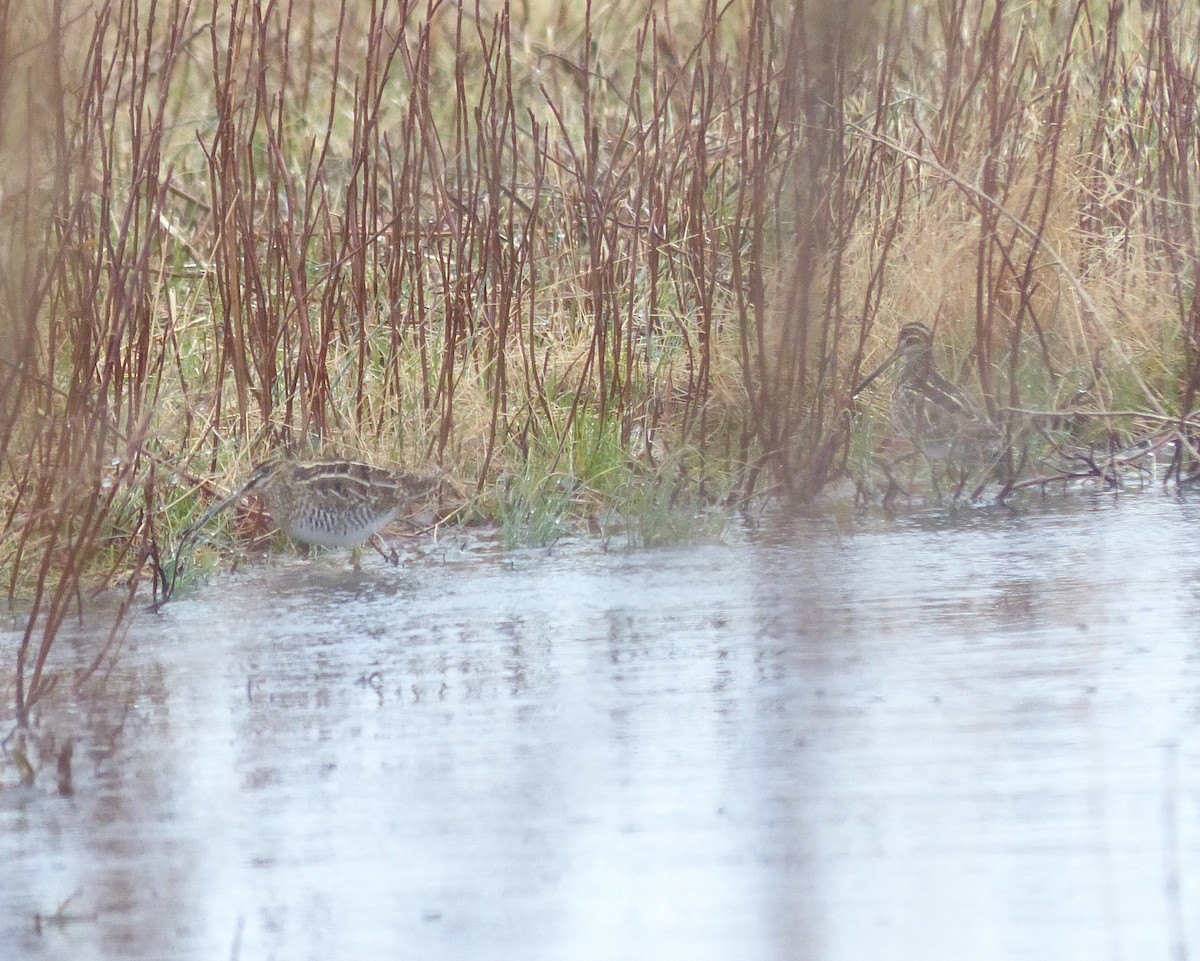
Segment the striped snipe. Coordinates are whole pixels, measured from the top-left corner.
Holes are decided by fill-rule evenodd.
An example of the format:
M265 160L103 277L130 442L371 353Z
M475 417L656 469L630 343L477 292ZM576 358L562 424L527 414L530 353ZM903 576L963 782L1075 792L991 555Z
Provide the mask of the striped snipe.
M274 458L256 467L246 482L227 497L214 505L181 536L184 543L214 517L249 494L256 494L262 498L275 524L293 538L308 544L333 547L358 545L373 538L411 502L431 493L440 483L441 475L387 470L353 462L299 462Z
M896 349L854 390L856 396L896 362L900 365L894 380L891 408L892 422L897 432L909 440L928 459L947 459L960 461L994 453L1002 445L1000 431L978 404L939 372L934 363L931 331L925 324L915 322L904 325L899 332Z

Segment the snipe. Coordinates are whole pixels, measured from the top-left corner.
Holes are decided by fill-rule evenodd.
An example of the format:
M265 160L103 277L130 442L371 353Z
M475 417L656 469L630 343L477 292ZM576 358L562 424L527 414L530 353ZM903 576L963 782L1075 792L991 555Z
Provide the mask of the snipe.
M336 547L355 546L373 538L411 502L432 492L440 482L440 475L387 470L353 462L299 462L274 458L256 467L246 482L227 497L213 506L181 536L184 543L214 517L249 494L257 494L262 498L275 524L296 540L312 545Z
M156 575L162 586L162 597L151 608L157 610L171 598L180 568L180 560L187 542L210 520L251 493L261 496L275 524L296 540L316 546L357 546L368 540L385 559L398 564L396 551L384 551L378 533L412 502L433 492L444 480L441 474L386 470L355 462L299 462L278 458L258 465L244 484L210 508L181 535L170 577L160 564Z
M904 325L899 333L895 350L853 391L856 397L893 364L899 363L892 390L891 417L896 432L906 438L929 462L935 459L954 461L961 469L971 461L994 457L1002 445L1001 432L984 411L973 399L939 372L934 362L932 334L926 324L914 322Z

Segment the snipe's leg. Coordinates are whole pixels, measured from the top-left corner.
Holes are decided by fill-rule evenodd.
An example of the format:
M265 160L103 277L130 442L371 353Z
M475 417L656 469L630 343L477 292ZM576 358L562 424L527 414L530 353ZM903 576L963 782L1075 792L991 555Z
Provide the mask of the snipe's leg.
M909 487L905 487L895 476L892 469L908 461L911 462L916 454L910 453L889 462L881 460L878 462L888 482L888 486L882 501L884 509L890 511L897 497L911 498L911 488L913 477L913 471L910 467Z
M380 555L384 560L394 566L398 566L399 562L399 558L397 550L393 547L388 550L385 549L386 546L378 533L371 535L368 542Z
M938 477L938 468L934 459L930 457L923 447L921 450L921 459L926 465L929 473L930 481L931 493L935 503L941 504L943 500L941 493Z

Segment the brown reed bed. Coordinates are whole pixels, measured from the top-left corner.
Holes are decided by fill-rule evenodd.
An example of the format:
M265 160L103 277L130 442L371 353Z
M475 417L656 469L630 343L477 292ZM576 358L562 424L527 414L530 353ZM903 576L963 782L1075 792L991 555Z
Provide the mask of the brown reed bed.
M96 6L63 2L32 18L17 4L0 9L3 107L0 392L0 570L25 626L10 652L12 701L21 722L53 682L52 642L66 619L99 591L120 592L117 617L155 592L155 574L205 501L274 449L442 467L464 487L467 516L498 520L536 541L543 521L741 501L766 493L809 501L847 473L868 488L884 412L850 391L909 319L933 326L946 363L1007 429L1006 487L1054 476L1054 452L1118 445L1143 433L1187 436L1200 378L1195 297L1197 10L1180 0L1064 4L960 0L909 4L649 1L634 5L250 2L115 0Z

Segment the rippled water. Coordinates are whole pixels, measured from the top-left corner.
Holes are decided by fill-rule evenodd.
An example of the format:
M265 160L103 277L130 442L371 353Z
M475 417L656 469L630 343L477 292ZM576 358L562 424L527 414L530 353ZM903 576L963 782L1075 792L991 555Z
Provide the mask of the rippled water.
M60 798L49 783L0 789L0 943L29 959L827 959L1168 958L1200 952L1200 507L1167 495L1071 499L1033 508L941 512L895 521L771 520L769 532L731 531L724 543L608 553L589 541L518 553L454 539L416 551L399 570L368 562L355 574L338 553L225 575L133 623L114 672L68 715L46 720L76 739L74 795Z

